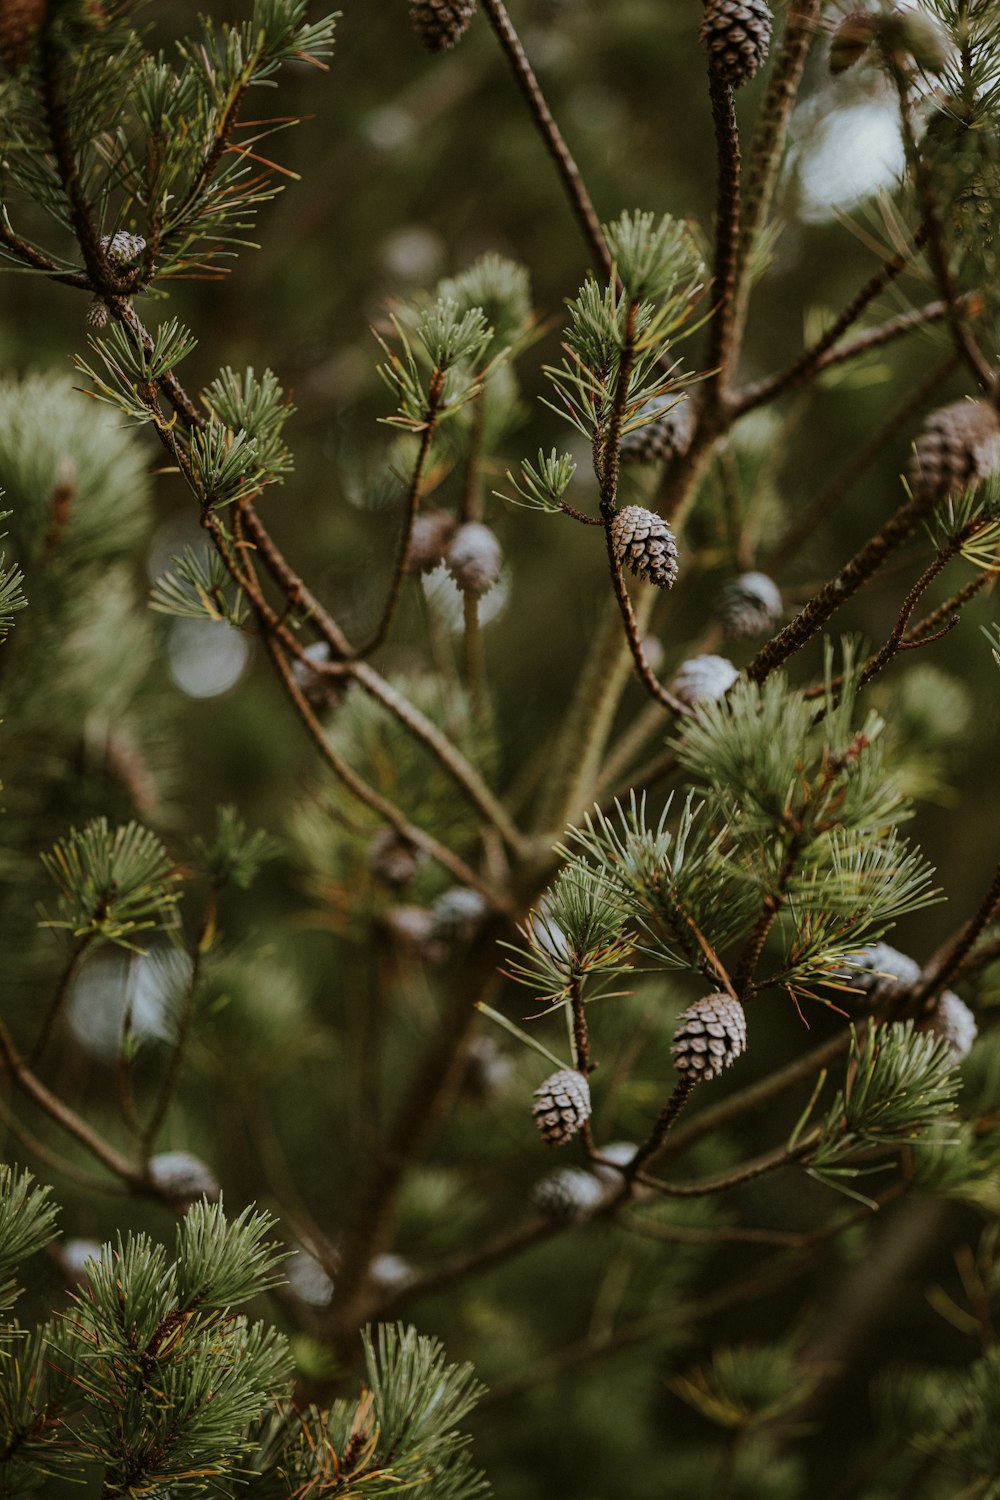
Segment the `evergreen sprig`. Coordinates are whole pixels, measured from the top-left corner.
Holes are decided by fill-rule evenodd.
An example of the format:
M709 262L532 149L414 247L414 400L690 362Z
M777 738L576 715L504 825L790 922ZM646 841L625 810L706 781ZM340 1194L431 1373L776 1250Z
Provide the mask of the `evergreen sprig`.
M539 449L537 468L525 459L521 464L521 482L515 479L511 471L507 469L507 477L519 497L502 496L513 503L550 514L561 513L563 498L576 471L577 465L569 453L558 453L554 447L548 455Z
M279 842L262 830L250 829L234 806L226 803L217 809L217 825L214 838L209 840L197 835L194 841L196 859L214 887L220 889L230 884L244 890L250 887L263 864L276 856L280 848Z
M603 226L603 232L618 275L630 298L636 301L647 300L658 303L673 301L678 308L687 306L699 292L705 269L702 258L687 226L669 215L658 218L649 211L626 211L617 220Z
M31 1173L0 1163L0 1313L4 1313L13 1305L17 1295L13 1274L24 1259L38 1251L55 1236L56 1207L49 1199L49 1187L36 1184Z
M948 1045L932 1034L916 1034L913 1021L869 1027L861 1043L853 1032L846 1077L820 1127L817 1143L808 1160L811 1174L832 1183L876 1169L861 1164L873 1149L918 1144L931 1132L938 1145L956 1140L955 1102L960 1083Z
M156 579L151 588L150 608L157 612L182 618L205 619L215 622L226 621L239 629L249 616L249 605L243 592L233 581L217 551L205 545L199 552L187 545L181 557L173 557L174 570L167 570Z
M525 945L503 944L516 956L508 963L511 976L553 1005L565 1000L574 982L610 978L628 970L635 943L634 935L626 930L632 908L617 886L579 857L568 862L547 892L542 907L533 910L519 929Z
M259 378L251 366L241 376L227 366L205 389L201 398L212 415L234 432L244 432L253 438L261 485L280 483L293 467L293 456L281 437L284 424L295 411L272 371L267 368Z
M57 916L42 918L41 926L67 931L77 939L97 940L136 950L135 938L139 933L171 927L175 923L177 902L181 899L180 876L163 845L152 832L134 822L112 829L104 817L89 821L81 830L74 829L40 859L59 891Z

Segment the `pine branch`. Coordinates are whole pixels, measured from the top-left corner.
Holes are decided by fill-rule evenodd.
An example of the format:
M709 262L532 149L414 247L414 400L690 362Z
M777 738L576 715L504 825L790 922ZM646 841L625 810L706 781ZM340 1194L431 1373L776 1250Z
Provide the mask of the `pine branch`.
M580 172L550 111L505 6L502 0L483 0L483 8L497 36L533 119L554 162L568 199L586 240L606 276L612 277L614 267L600 224Z

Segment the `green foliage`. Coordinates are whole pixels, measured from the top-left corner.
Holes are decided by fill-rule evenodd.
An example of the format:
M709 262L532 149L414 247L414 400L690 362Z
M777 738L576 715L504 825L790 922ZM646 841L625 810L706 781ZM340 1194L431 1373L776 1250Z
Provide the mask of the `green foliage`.
M521 499L508 498L514 503L551 514L559 514L561 507L560 503L576 471L577 465L569 453L559 454L554 447L548 456L539 449L537 468L525 459L521 465L521 477L523 482L519 483L508 469L507 477Z
M875 1148L920 1145L932 1130L939 1145L955 1139L954 1104L960 1085L948 1046L932 1034L916 1035L912 1021L885 1027L870 1026L860 1044L854 1035L845 1083L824 1118L809 1166L811 1174L833 1185L874 1168L857 1164Z
M227 366L205 389L202 398L209 411L234 433L246 432L255 443L255 456L259 469L261 485L280 483L293 467L293 458L282 437L283 426L296 409L285 396L273 372L268 369L258 378L251 366L241 377Z
M437 287L437 297L444 302L453 302L460 317L478 309L492 329L492 340L486 351L491 359L502 349L513 348L525 338L532 319L531 291L529 273L525 267L494 252L488 252L456 276L443 279Z
M605 238L618 275L630 297L638 301L647 299L659 303L675 300L682 307L694 296L704 275L704 264L687 225L666 215L658 220L652 212L637 211L624 213L611 224L603 226Z
M205 619L215 622L224 620L239 629L248 619L249 605L242 590L234 583L217 551L206 546L198 551L187 545L181 556L172 558L174 567L160 575L154 582L151 589L150 608L157 612L182 618Z
M169 929L176 921L175 909L181 897L180 876L163 845L151 831L133 823L111 829L106 819L98 817L58 842L52 851L41 856L44 867L58 888L57 916L43 918L42 926L66 931L79 940L108 942L126 948L135 948L134 938L141 932Z
M57 1209L49 1200L49 1188L35 1184L31 1174L0 1163L0 1313L6 1313L18 1296L13 1276L22 1261L39 1250L54 1237Z
M574 983L616 976L629 968L635 939L625 928L633 909L618 887L580 859L570 860L547 892L543 907L532 912L519 930L526 946L507 945L517 957L508 965L512 977L533 988L539 996L554 1005L565 999Z
M767 1423L785 1417L809 1397L812 1384L808 1372L802 1370L792 1350L785 1345L743 1345L716 1350L710 1363L670 1382L671 1389L683 1400L708 1419L734 1432L746 1433Z
M280 845L263 830L251 830L233 805L222 805L217 810L217 826L215 838L210 841L197 836L194 842L196 857L200 866L217 889L232 884L242 890L247 890L256 878L262 865L277 855Z

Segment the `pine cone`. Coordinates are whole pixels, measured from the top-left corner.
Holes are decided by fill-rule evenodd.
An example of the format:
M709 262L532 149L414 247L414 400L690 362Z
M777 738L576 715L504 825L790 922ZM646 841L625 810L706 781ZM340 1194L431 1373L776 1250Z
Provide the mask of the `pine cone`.
M452 48L463 36L476 9L476 0L414 0L410 7L410 16L413 27L422 44L430 51L435 53Z
M689 397L667 394L653 399L641 409L640 415L649 415L656 411L663 411L656 420L626 434L621 443L621 461L648 465L667 458L676 458L686 451L693 431L694 415Z
M368 856L369 868L376 877L392 888L399 889L412 881L426 862L427 856L394 828L388 826L376 832L370 843Z
M510 1081L513 1071L513 1062L492 1036L484 1035L473 1039L466 1055L461 1087L463 1095L477 1101L485 1101L501 1091Z
M487 913L487 904L483 896L471 888L456 886L445 891L436 900L431 909L433 937L450 942L458 941L467 942L474 934Z
M184 1151L173 1151L158 1154L149 1161L149 1178L156 1188L167 1197L179 1204L187 1206L204 1197L210 1202L218 1201L221 1191L218 1183L206 1165L191 1153Z
M768 633L779 619L782 611L782 600L778 588L770 578L760 572L749 572L728 583L720 593L717 608L717 615L727 638L736 640L747 639Z
M123 265L135 260L146 247L146 241L143 237L120 229L111 236L102 236L101 243L112 265Z
M307 1250L301 1249L292 1252L284 1262L283 1272L292 1291L305 1305L320 1308L329 1306L333 1299L335 1287L333 1280L319 1260Z
M88 326L98 329L103 329L108 323L110 315L109 309L106 303L102 298L95 296L89 304L86 316L86 322Z
M955 1063L961 1062L970 1052L978 1034L978 1029L973 1013L957 994L946 990L939 997L934 1008L919 1028L923 1032L932 1033L948 1044Z
M60 1269L68 1281L81 1285L89 1280L91 1266L100 1266L102 1255L102 1244L96 1240L88 1238L70 1238L56 1247Z
M654 513L639 506L628 506L616 512L611 525L612 544L618 559L636 575L662 588L670 588L677 579L677 550L673 534L668 524Z
M327 712L338 706L345 696L349 683L348 676L336 676L312 670L305 660L296 659L291 662L290 671L292 679L301 690L308 703L317 712ZM324 640L305 647L304 655L310 662L323 663L330 660L330 648Z
M750 80L767 56L772 30L772 18L770 8L764 0L707 0L704 16L699 32L699 39L707 43L711 68L735 89Z
M35 37L44 23L47 10L46 0L0 0L0 55L9 71L14 72L27 58Z
M613 1163L621 1167L627 1167L632 1161L638 1149L636 1143L629 1141L615 1141L600 1147L600 1155L606 1159L604 1163L595 1164L594 1169L596 1175L606 1186L619 1187L623 1181L622 1174L612 1165L604 1164Z
M733 1064L746 1050L747 1036L746 1019L741 1003L725 993L718 992L698 1000L679 1016L672 1046L675 1067L678 1072L696 1082L711 1079Z
M569 1141L585 1124L591 1113L590 1089L586 1076L574 1070L563 1069L548 1077L534 1092L533 1113L536 1123L544 1138L551 1145L562 1145Z
M406 570L408 576L415 576L431 572L443 562L446 549L458 526L456 518L447 512L431 511L418 514L414 521Z
M931 413L916 443L909 469L910 486L915 497L939 502L968 489L1000 469L1000 415L992 405L982 400L954 402Z
M692 707L699 703L716 701L724 696L739 676L739 672L732 662L720 656L706 654L688 660L681 664L670 685L670 690L675 697Z
M829 56L829 66L831 74L838 75L856 64L867 52L878 34L879 16L859 9L844 16L834 31L831 40Z
M502 561L502 554L499 543L491 530L480 522L468 522L459 527L448 546L445 558L447 568L455 582L463 592L477 599L488 593L498 580Z
M913 959L886 943L875 941L850 958L849 965L835 971L831 977L843 982L867 995L872 1005L876 1004L898 985L914 985L920 977L921 967Z
M547 1218L561 1222L570 1221L595 1208L605 1196L604 1186L594 1174L581 1168L567 1167L558 1169L539 1180L532 1189L531 1200L534 1206Z

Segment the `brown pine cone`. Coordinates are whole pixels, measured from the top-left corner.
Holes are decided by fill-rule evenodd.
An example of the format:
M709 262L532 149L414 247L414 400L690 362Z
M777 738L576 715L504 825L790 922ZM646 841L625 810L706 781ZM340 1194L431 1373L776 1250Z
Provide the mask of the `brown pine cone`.
M983 400L967 401L962 400L938 409L930 414L916 443L909 469L910 488L916 498L941 502L972 487L1000 468L1000 415L992 405Z
M677 458L688 449L694 425L694 416L690 398L671 394L656 398L641 409L644 416L658 410L663 413L655 420L626 434L621 443L621 461L646 465L668 458Z
M676 543L670 527L662 518L647 509L637 506L627 506L615 513L611 526L611 539L617 558L635 574L662 588L670 588L676 580L678 572Z
M745 1052L747 1041L746 1017L739 1001L724 993L718 992L702 998L689 1007L679 1016L672 1046L675 1067L681 1075L695 1082L711 1079L730 1066Z
M452 48L463 36L476 9L476 0L414 0L410 7L411 23L422 44L430 51L435 53Z
M703 19L699 32L699 39L707 43L711 69L734 89L751 79L767 56L772 30L772 15L766 0L707 0Z
M548 1077L534 1092L535 1101L532 1111L537 1125L547 1143L551 1145L562 1145L568 1142L585 1124L591 1113L590 1085L584 1075L572 1069L563 1069Z

